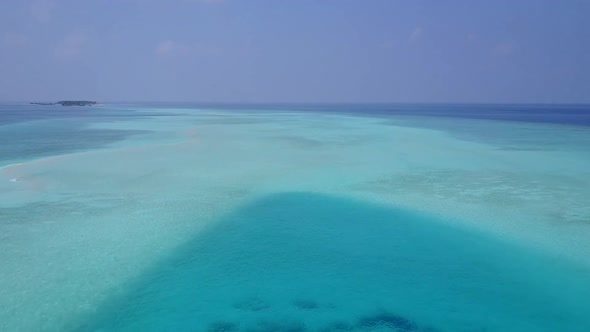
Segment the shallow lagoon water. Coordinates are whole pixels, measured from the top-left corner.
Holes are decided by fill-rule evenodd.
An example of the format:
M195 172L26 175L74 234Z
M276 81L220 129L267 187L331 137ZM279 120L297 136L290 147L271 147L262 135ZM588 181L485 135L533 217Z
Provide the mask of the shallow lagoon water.
M118 134L114 139L94 144L92 136L65 135L64 140L79 140L74 149L25 158L0 170L1 286L0 326L2 330L35 331L233 331L413 331L586 331L589 327L590 294L588 209L590 157L584 143L590 135L586 127L467 119L443 119L400 116L353 116L349 114L267 110L169 109L140 107L140 117L128 119L68 119L80 122L80 129ZM24 122L30 128L64 124L63 119ZM0 132L13 131L20 122L0 126ZM108 111L134 112L116 106Z

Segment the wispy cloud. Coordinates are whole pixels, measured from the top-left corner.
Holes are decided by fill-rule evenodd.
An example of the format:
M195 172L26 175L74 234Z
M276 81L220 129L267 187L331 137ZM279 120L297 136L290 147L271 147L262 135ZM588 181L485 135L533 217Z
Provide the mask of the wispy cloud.
M88 39L86 35L79 33L70 33L59 42L54 51L55 56L59 58L74 58L79 56L88 42Z
M409 36L409 40L412 41L416 41L422 38L422 37L424 33L424 29L421 27L416 27L411 33Z
M155 53L159 56L163 57L176 56L181 56L188 55L191 49L186 45L182 43L171 40L166 40L159 43L155 49Z

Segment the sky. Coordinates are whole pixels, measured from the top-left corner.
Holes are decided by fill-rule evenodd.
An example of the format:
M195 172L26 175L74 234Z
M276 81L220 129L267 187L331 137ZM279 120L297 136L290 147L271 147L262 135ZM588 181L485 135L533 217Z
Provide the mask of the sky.
M426 102L555 103L589 103L590 96L590 0L243 0L0 0L0 101L52 101L66 99L85 99L103 101L175 101L245 103L299 102L303 103Z

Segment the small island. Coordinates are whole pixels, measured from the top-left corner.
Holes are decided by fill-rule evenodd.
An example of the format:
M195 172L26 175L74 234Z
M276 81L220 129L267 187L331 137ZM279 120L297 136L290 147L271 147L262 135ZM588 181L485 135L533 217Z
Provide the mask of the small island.
M90 106L97 105L97 101L77 101L79 100L73 101L68 100L66 101L60 101L52 103L35 102L31 102L30 104L39 105L52 105L71 106Z

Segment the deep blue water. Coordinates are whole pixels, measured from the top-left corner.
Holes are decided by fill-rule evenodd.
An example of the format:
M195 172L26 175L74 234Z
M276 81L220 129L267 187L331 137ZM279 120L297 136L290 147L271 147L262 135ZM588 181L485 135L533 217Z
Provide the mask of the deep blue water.
M243 112L252 111L299 111L377 116L386 116L391 115L442 117L543 123L564 124L582 126L590 126L590 105L582 104L544 104L538 105L530 104L314 104L218 104L196 103L122 103L112 104L105 108L97 107L71 107L16 104L0 104L0 125L18 122L56 118L85 119L89 121L107 121L130 120L139 117L174 116L178 111L144 112L137 109L146 108L172 108L197 109L202 108L213 109L234 110Z
M149 105L155 107L202 108L233 110L267 110L271 111L282 110L288 110L331 113L345 113L357 115L380 116L402 115L407 116L427 116L457 118L511 121L562 124L582 126L590 126L590 105L586 104L405 104L401 103L397 104L248 104L182 103L140 103L136 104L121 104L125 105Z
M122 295L103 304L97 315L80 323L78 331L165 331L258 332L429 331L588 331L590 324L584 313L590 310L590 291L574 277L573 269L520 248L476 233L456 229L435 218L407 210L380 206L340 197L304 192L272 194L232 212L158 263L131 284Z
M167 116L175 116L172 112L163 113L153 112L144 112L122 108L82 107L71 107L36 105L5 104L0 106L0 162L13 162L66 153L102 147L115 142L123 140L131 135L144 134L148 131L140 130L101 129L89 127L92 123L123 121L131 121L148 117Z
M126 120L131 120L135 118L163 116L171 116L176 115L172 112L151 112L147 113L125 107L65 107L57 105L39 105L17 104L0 104L0 126L8 124L40 120L61 119L75 119L80 121L93 122L102 122Z
M458 118L494 120L562 124L585 126L590 126L590 105L542 105L478 104L409 104L405 105L396 105L369 107L363 109L370 114L389 115L403 115L426 116Z
M101 147L124 139L130 136L145 133L145 131L88 128L90 124L98 122L125 121L150 117L173 116L182 113L191 113L200 108L231 110L238 112L260 112L297 111L388 118L393 116L397 119L426 117L431 118L496 120L518 122L561 124L586 127L590 125L590 105L512 105L490 104L321 104L317 105L305 104L225 104L169 103L121 103L100 107L71 107L19 104L4 104L0 106L0 162L17 161ZM461 123L445 122L437 121L431 124L426 121L409 121L406 125L432 127L449 132L459 138L483 141L512 149L515 144L503 144L519 141L524 144L528 138L520 132L501 132L488 126L472 128ZM567 137L548 139L544 148L561 148L560 140L570 144L575 140L579 140L580 136L571 135ZM590 142L579 141L577 146L590 146ZM166 110L154 111L159 108L169 108ZM539 140L537 134L532 140ZM151 109L142 111L142 107Z

